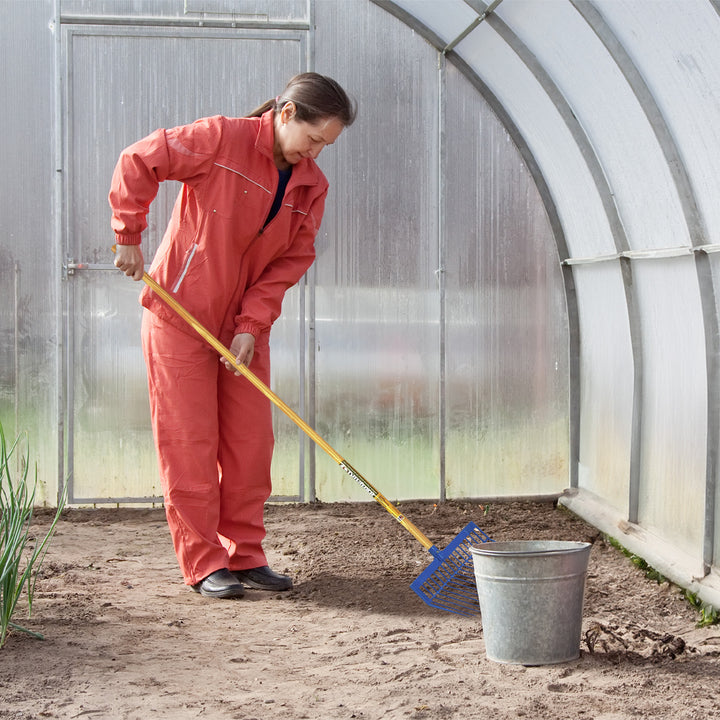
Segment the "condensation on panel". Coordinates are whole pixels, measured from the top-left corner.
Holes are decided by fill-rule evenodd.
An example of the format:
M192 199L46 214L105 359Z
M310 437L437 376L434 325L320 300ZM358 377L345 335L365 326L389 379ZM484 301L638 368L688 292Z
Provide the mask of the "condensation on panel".
M38 504L56 502L58 478L58 403L57 360L60 343L57 331L57 279L60 262L53 244L53 195L56 176L53 160L54 144L52 117L54 78L53 74L54 36L47 26L52 14L52 2L38 0L34 2L3 3L0 27L0 64L5 70L0 88L0 105L3 109L3 131L0 137L0 152L5 179L0 199L2 226L0 233L0 422L9 444L19 435L27 436L27 447L14 453L19 471L25 461L37 469L38 487L36 498Z
M464 497L555 493L568 485L569 457L568 321L562 278L554 239L538 191L514 144L489 107L454 68L447 67L446 147L443 168L446 223L444 227L447 335L447 495Z
M21 320L18 287L20 264L13 256L12 248L2 243L0 247L0 423L7 437L14 437L17 430L17 414L18 410L16 394L19 383L20 364L18 358L20 347Z
M357 120L319 160L332 183L325 216L317 243L315 344L317 425L333 446L390 498L437 497L439 492L438 419L439 355L437 269L437 77L435 52L418 36L408 32L401 23L372 4L355 0L343 4L317 3L316 69L322 73L332 66L334 75L360 103ZM333 460L317 457L317 495L322 499L368 499L367 494L339 471Z
M641 430L642 464L640 475L639 518L644 527L661 531L662 536L676 544L680 550L696 554L702 545L707 429L707 370L701 308L694 257L676 257L636 262L632 267L642 316L644 398Z
M273 327L270 340L271 352L271 388L291 409L307 421L307 407L305 392L307 369L305 357L305 317L301 317L301 306L305 292L303 283L288 290L283 301L281 316ZM275 444L271 472L273 497L297 498L304 497L304 492L299 483L304 477L305 468L300 466L305 456L298 451L308 443L297 427L283 412L273 405L273 421ZM243 378L237 378L242 382L248 382Z
M139 331L141 309L138 303L140 284L114 271L86 271L71 279L72 305L76 312L69 352L70 372L73 378L72 419L73 494L76 499L93 498L153 497L162 495L157 474L157 462L151 433L147 385Z

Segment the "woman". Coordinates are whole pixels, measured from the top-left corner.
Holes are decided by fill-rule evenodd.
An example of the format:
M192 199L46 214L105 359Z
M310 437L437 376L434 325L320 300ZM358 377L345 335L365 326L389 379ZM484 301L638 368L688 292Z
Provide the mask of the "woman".
M143 277L144 261L140 245L149 207L162 181L169 179L183 182L166 233L148 272L266 384L270 381L269 333L287 289L296 284L315 259L314 242L322 217L329 183L314 161L325 146L331 145L354 120L356 109L342 88L331 78L306 72L291 79L283 93L244 118L209 117L186 126L158 130L123 151L116 166L109 195L117 247L115 266L137 281ZM257 589L286 590L292 587L291 578L271 571L262 548L264 506L271 492L270 467L274 442L269 401L227 363L146 286L141 293L143 350L147 367L152 421L168 523L185 582L206 597L241 598L245 585Z

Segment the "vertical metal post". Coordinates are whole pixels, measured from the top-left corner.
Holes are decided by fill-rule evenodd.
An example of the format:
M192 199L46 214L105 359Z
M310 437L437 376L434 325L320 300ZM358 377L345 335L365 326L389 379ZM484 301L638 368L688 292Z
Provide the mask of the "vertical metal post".
M298 369L299 393L299 412L302 417L306 417L307 413L305 379L307 375L307 356L305 340L306 298L306 289L308 285L305 275L298 284L299 296L298 321L299 339L299 365ZM306 440L302 432L298 430L298 494L299 502L304 502L305 492L305 466Z
M446 258L445 235L445 204L444 159L446 149L445 134L446 57L441 51L438 55L438 113L437 190L438 275L439 303L439 454L439 500L443 503L446 499L446 434L447 430L446 413L446 302L445 262Z
M315 331L317 271L314 263L307 275L306 293L301 293L301 319L303 331L301 338L301 345L304 349L306 339L308 349L307 366L302 368L301 386L303 391L307 377L308 388L306 413L311 427L316 427L316 337ZM310 502L316 502L316 448L314 442L309 442L303 433L299 431L301 473L300 502L305 501L305 480L304 476L305 452L307 447L308 489L307 496ZM308 71L313 71L315 67L315 0L307 0L307 14L309 23L306 64ZM307 308L304 302L307 292Z
M14 297L13 301L14 333L14 422L12 437L18 437L20 429L19 416L20 374L19 369L20 365L19 354L19 296L20 274L20 266L18 261L14 262ZM19 452L16 456L20 457Z
M62 49L60 0L53 0L53 18L51 22L51 30L54 34L54 75L55 79L54 96L54 166L55 170L54 183L54 266L56 270L54 281L56 309L55 317L56 355L56 394L57 450L57 501L59 502L65 491L65 445L66 441L65 424L66 413L65 382L65 344L64 339L66 330L64 292L65 288L63 226L64 219L63 192L63 106Z
M717 563L714 550L716 533L717 479L719 471L718 451L717 444L720 437L720 417L717 412L720 405L720 332L717 311L715 284L710 258L706 252L696 252L695 257L696 269L699 284L704 318L707 373L707 438L703 544L703 562L705 575L709 574L713 565Z
M636 296L631 261L626 258L619 258L627 305L632 349L633 373L633 393L630 450L630 463L628 483L628 521L632 523L638 523L640 515L640 485L641 481L643 444L642 440L644 397L644 364L640 313Z

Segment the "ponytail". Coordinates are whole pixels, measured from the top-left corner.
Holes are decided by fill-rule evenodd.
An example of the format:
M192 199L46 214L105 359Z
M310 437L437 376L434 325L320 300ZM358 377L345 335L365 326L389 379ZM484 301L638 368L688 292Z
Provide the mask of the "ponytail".
M260 117L266 112L271 109L275 109L276 105L276 100L269 100L257 107L257 108L244 117L252 118L250 117Z
M333 79L319 74L310 72L297 75L290 80L282 94L273 100L268 100L245 117L258 117L272 109L275 113L279 113L288 101L294 103L296 110L296 116L299 121L314 123L321 119L336 118L346 127L354 122L357 112L356 103L350 99L341 86Z

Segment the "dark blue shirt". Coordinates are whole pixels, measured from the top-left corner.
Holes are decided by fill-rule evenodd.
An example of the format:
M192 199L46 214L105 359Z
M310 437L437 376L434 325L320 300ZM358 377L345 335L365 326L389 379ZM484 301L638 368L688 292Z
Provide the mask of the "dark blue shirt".
M281 207L287 185L291 176L292 168L285 170L278 169L279 181L277 191L268 216L263 227L265 227L276 215Z

